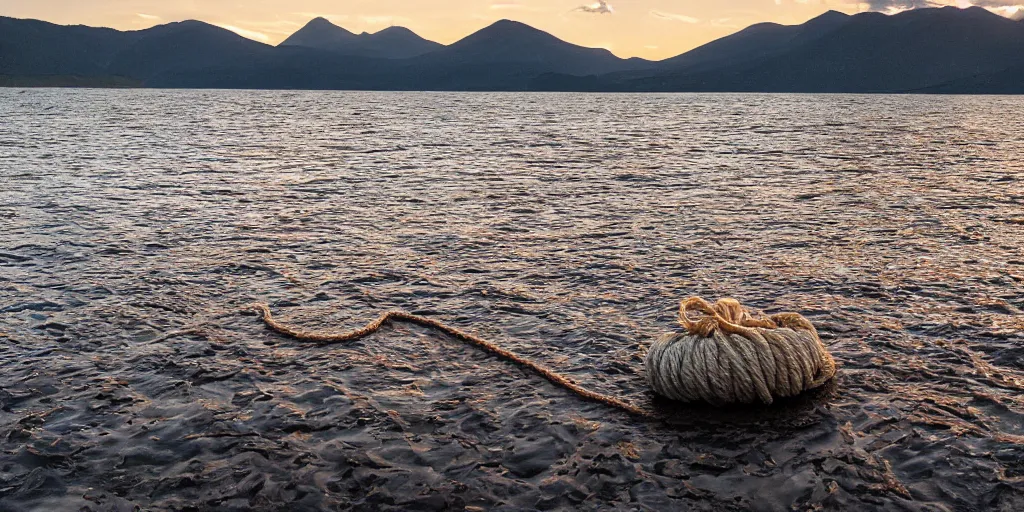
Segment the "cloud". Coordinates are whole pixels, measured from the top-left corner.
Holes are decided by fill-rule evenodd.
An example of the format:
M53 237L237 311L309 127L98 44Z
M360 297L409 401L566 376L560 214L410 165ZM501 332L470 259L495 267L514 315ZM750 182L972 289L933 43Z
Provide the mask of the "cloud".
M864 3L868 5L868 10L886 13L894 13L912 9L932 7L940 7L944 5L931 0L866 0Z
M577 7L573 12L581 12L593 14L614 14L614 7L604 0L600 0L596 3Z
M738 23L738 21L731 18L719 18L710 20L709 23L712 27L716 27L736 29L743 28Z
M989 8L1020 8L1024 7L1024 3L1019 0L974 0L972 1L958 1L957 4L965 4L968 6L972 5Z
M974 6L986 8L991 11L1004 16L1013 17L1024 11L1024 0L863 0L861 5L866 5L868 10L892 14L912 9L949 6L956 6L962 8Z
M694 24L699 23L699 19L693 17L677 14L660 11L651 9L649 13L651 16L658 19L681 22Z
M136 13L136 16L145 20L152 21L158 21L162 19L160 16L153 15L141 13Z
M1024 19L1024 1L1020 0L974 0L966 3L986 8L1000 15L1016 20Z
M243 29L232 25L222 24L215 24L223 29L228 30L246 38L256 40L263 42L267 42L270 40L269 36L261 32Z

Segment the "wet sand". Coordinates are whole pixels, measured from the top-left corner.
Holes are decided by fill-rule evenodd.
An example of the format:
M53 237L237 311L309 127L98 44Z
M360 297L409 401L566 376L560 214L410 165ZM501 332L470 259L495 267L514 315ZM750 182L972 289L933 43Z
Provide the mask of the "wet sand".
M1024 510L1024 214L1024 108L1014 98L704 95L644 96L106 91L0 92L0 394L0 510L608 510ZM814 321L842 369L828 389L774 406L715 409L657 400L645 385L641 357L651 340L674 329L678 299L730 296L767 311L797 311ZM530 373L430 330L401 324L354 344L318 348L270 333L243 305L266 301L283 320L313 329L348 329L393 308L436 317L565 373L580 383L658 412L647 421L578 398Z

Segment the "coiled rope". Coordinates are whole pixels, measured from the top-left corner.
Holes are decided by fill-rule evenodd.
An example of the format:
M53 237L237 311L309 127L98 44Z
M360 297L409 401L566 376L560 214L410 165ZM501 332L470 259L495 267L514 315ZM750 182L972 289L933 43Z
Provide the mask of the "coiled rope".
M702 401L713 405L762 403L771 404L777 398L791 397L823 385L835 376L838 367L811 322L799 314L785 313L755 318L734 299L723 299L712 305L700 298L692 298L682 302L679 314L680 322L688 333L669 335L655 342L649 350L645 362L648 382L657 394L687 403ZM699 311L705 316L695 322L689 318L689 311Z
M688 402L703 401L716 405L761 401L769 405L775 397L792 396L820 386L832 378L836 371L835 362L821 343L814 326L805 318L795 313L776 314L770 317L755 318L735 300L725 299L712 306L698 297L683 301L680 307L680 322L688 333L668 336L653 344L645 359L648 381L656 393L674 399ZM589 390L553 370L502 348L488 341L436 320L400 311L388 311L362 328L342 333L327 333L301 330L276 321L267 304L254 304L253 308L271 331L299 340L324 345L355 341L377 332L388 322L403 321L435 329L535 372L554 384L585 398L640 416L651 416L650 412L617 398ZM689 310L699 310L707 315L696 323L688 317Z

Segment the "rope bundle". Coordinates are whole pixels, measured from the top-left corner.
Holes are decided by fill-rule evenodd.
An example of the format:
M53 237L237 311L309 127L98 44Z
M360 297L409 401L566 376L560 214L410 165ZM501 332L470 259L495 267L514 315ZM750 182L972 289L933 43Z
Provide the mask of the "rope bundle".
M836 375L835 361L824 346L811 322L799 314L787 313L755 318L734 299L723 299L712 305L700 298L690 298L680 305L680 323L688 332L666 336L652 345L645 360L648 382L658 395L685 402L706 402L713 405L762 403L771 404L777 398L791 397L823 385ZM705 314L702 319L693 322L688 314L692 310Z
M715 405L762 402L770 405L775 398L792 396L821 386L836 374L835 362L820 341L813 325L799 314L786 313L755 319L736 300L724 299L713 306L698 297L683 302L680 308L680 322L687 330L686 334L670 335L656 342L648 352L645 362L648 381L656 393L674 399L687 402L704 401ZM536 372L551 382L582 397L641 416L650 416L647 411L617 398L589 390L553 370L437 320L399 311L387 312L360 329L336 334L300 330L277 321L266 304L255 304L254 308L269 329L286 336L323 345L353 341L375 333L390 321L404 321L435 329ZM688 318L689 310L699 310L707 316L695 322Z

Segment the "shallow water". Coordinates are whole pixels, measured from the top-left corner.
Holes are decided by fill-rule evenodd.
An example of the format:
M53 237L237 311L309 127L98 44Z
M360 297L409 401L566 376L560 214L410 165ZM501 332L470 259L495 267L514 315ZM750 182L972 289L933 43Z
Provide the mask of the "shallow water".
M1024 102L1008 97L454 94L0 90L0 510L317 510L558 509L725 510L1024 510L1024 188ZM642 351L656 337L673 330L676 303L689 296L733 297L765 311L797 310L813 320L843 368L830 389L768 408L714 410L653 400L642 375ZM663 419L647 422L580 399L523 370L428 330L401 324L358 343L319 349L276 336L237 308L264 300L287 321L311 328L340 329L360 324L386 309L405 309L443 319L565 373L585 385L658 411Z

